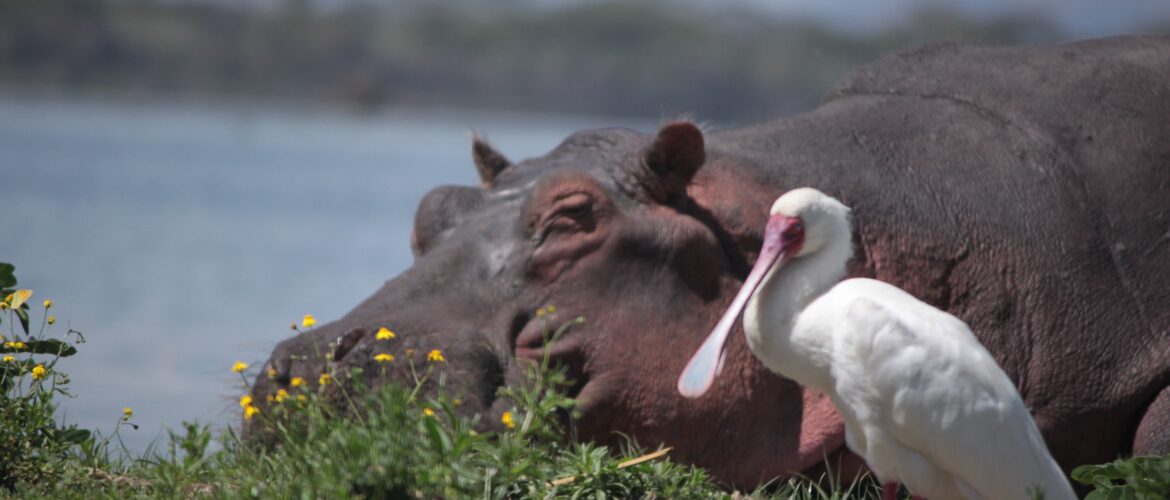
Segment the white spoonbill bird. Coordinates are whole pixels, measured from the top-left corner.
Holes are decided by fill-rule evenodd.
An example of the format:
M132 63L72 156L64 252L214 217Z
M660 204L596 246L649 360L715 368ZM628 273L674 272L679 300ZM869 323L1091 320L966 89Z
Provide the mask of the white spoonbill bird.
M1048 500L1076 499L1070 484L1050 454L1030 414L1010 379L962 321L893 286L873 279L843 279L852 250L851 210L837 200L809 187L787 192L772 205L759 258L729 309L687 365L678 382L679 393L696 398L710 387L722 363L724 346L742 309L747 342L754 355L770 370L828 395L844 417L847 447L863 458L883 486L885 498L893 498L898 483L904 483L912 494L938 500L957 498L1000 500L1027 498L1038 487Z

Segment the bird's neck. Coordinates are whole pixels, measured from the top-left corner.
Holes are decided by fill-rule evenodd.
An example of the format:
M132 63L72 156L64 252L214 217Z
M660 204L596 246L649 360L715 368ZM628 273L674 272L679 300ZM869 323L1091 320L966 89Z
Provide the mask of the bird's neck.
M804 385L822 389L829 381L829 351L833 337L827 333L797 327L801 314L807 306L834 286L845 276L847 263L852 254L851 233L847 232L829 239L826 244L813 253L793 259L781 268L773 268L765 278L747 305L744 316L744 326L749 346L759 359L771 370Z

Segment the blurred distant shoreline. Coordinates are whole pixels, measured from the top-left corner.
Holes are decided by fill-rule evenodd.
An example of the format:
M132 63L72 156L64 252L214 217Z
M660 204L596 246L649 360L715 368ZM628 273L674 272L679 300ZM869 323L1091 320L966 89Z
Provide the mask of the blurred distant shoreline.
M941 7L911 12L906 21L873 33L850 33L807 20L791 20L740 5L717 11L668 2L587 2L535 9L520 1L470 9L457 0L391 3L339 2L327 9L305 1L269 2L265 8L244 8L218 3L141 0L0 0L0 91L7 95L100 95L122 99L239 100L371 112L395 108L498 109L528 112L660 119L684 114L727 123L751 123L812 108L838 79L888 51L923 43L950 40L995 44L1054 42L1074 38L1041 18L1022 16L975 20ZM1148 33L1170 33L1170 23L1141 30Z

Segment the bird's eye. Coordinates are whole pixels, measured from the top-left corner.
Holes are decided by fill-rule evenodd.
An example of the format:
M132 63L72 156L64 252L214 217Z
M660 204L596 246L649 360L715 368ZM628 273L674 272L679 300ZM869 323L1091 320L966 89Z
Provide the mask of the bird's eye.
M799 220L798 220L793 224L792 228L798 231L802 231L804 229L803 227L803 223Z

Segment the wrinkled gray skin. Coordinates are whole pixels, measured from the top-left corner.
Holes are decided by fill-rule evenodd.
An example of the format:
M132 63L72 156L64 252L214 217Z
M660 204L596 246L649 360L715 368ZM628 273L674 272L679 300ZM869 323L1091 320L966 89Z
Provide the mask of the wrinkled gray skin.
M473 155L485 185L437 188L421 202L414 232L415 264L341 319L278 344L270 360L277 378L259 375L254 388L259 402L297 375L315 381L334 342L339 370L360 366L375 384L403 376L405 349L443 349L449 380L466 391L463 409L495 423L507 404L495 398L496 388L521 380L521 361L539 353L540 329L533 312L547 304L557 305L554 324L581 315L588 321L549 348L579 381L572 392L581 401L580 438L620 444L619 431L646 446L672 445L674 459L707 467L721 480L743 486L812 467L844 449L840 420L826 400L768 372L750 354L736 331L717 389L694 401L681 398L673 387L680 370L733 297L755 256L767 210L774 197L791 188L810 185L840 199L855 210L856 251L850 274L885 280L967 321L1018 386L1062 467L1110 460L1123 453L1170 453L1170 37L1128 37L1028 48L981 48L946 44L898 53L864 67L833 90L824 104L809 113L756 126L704 135L688 123L669 124L656 135L614 128L576 133L547 155L513 164L478 140ZM379 377L370 358L381 351L398 356L388 377ZM389 342L372 339L379 326L391 327L399 337Z

